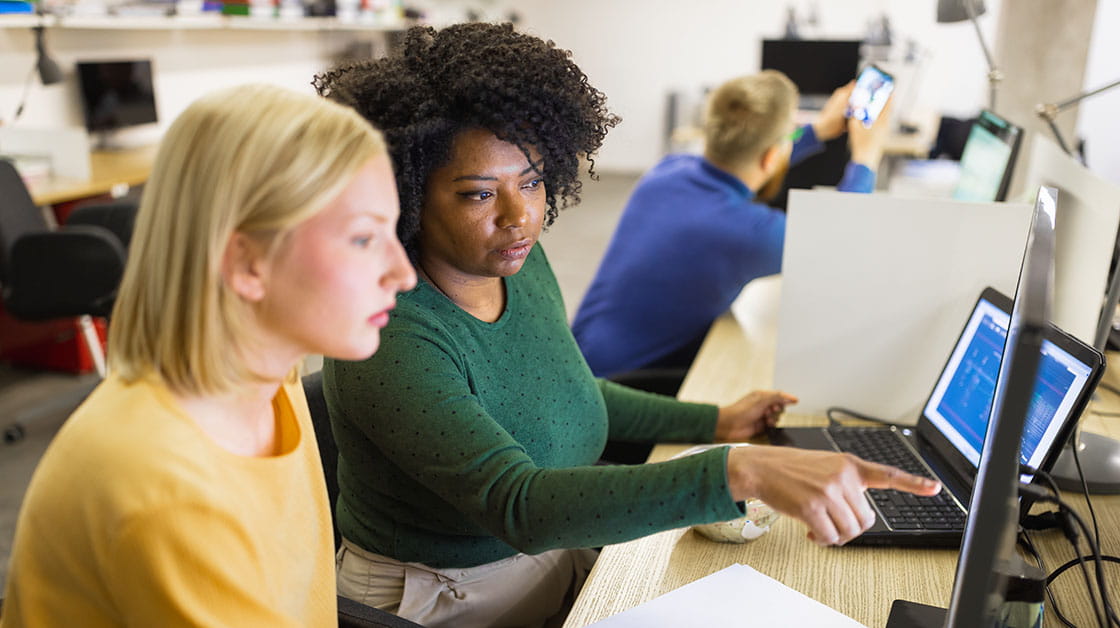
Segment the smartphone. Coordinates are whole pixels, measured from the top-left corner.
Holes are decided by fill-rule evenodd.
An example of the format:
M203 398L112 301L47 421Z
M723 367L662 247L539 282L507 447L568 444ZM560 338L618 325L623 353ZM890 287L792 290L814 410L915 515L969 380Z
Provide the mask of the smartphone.
M870 127L878 117L894 88L894 80L892 75L872 64L867 66L860 72L849 100L848 111L848 116L860 121L865 127Z

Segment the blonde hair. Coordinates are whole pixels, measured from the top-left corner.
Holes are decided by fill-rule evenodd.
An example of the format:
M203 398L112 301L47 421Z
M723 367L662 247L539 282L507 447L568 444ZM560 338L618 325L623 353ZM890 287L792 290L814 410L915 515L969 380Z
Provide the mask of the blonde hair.
M177 394L218 394L257 378L243 360L251 307L230 290L222 279L221 268L225 247L236 230L262 240L273 252L291 229L315 214L338 195L361 166L387 150L382 135L352 109L315 96L266 85L249 85L212 92L191 104L173 123L163 139L142 198L126 268L112 316L108 351L110 367L128 382L155 373Z
M740 166L756 158L767 149L780 141L787 132L798 97L797 88L783 73L773 70L765 70L754 75L732 79L719 86L708 98L704 125L705 143L705 155L711 160L720 164Z

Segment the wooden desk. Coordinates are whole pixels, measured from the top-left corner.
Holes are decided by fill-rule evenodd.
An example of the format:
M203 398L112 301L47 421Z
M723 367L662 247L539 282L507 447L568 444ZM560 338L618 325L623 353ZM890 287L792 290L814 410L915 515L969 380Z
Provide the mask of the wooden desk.
M48 205L108 194L118 185L134 186L144 183L149 176L156 152L156 146L146 146L140 148L115 151L94 151L90 153L91 177L87 180L81 180L53 177L44 181L35 183L29 186L32 198L36 205Z
M884 627L893 599L903 599L946 607L949 602L958 551L868 547L820 548L805 539L805 526L785 516L761 539L747 544L715 543L685 529L668 531L604 548L564 627L571 628L588 625L632 607L738 562L748 565L870 627ZM679 394L684 399L722 403L733 401L750 389L768 387L772 381L776 308L763 307L739 309L744 325L725 314L714 324ZM1095 626L1079 574L1067 572L1053 586L1062 611L1079 626ZM1120 496L1097 496L1093 499L1102 532L1102 553L1120 555ZM1120 438L1120 418L1103 419L1092 413L1120 409L1120 399L1102 389L1083 424L1092 430ZM1070 547L1059 534L1034 533L1049 571L1073 557ZM823 417L788 414L782 418L782 425L824 425ZM1105 570L1114 596L1120 589L1120 566L1106 562ZM654 449L650 460L663 460L686 447L661 445ZM1084 500L1067 494L1065 498L1074 504L1088 522ZM1120 382L1120 369L1112 369L1104 379L1114 384ZM1048 608L1045 626L1060 624ZM1120 359L1113 355L1111 361L1120 367Z

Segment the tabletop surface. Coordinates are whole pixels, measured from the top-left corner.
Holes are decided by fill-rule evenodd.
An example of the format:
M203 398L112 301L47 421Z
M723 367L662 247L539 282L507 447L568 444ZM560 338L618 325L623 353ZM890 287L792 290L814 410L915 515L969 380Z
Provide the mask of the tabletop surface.
M157 149L154 145L122 150L96 151L90 152L90 177L87 181L53 176L43 181L34 182L28 186L35 205L48 205L111 193L115 187L120 185L133 186L144 183L149 177Z
M893 599L903 599L944 607L948 605L958 553L955 549L929 549L874 547L820 548L806 539L804 524L782 516L767 535L746 544L716 543L686 529L672 530L604 548L564 627L573 628L594 623L736 563L745 564L872 628L885 625ZM727 313L715 322L680 392L681 399L724 404L735 400L750 390L770 386L773 374L777 281L769 278L747 287L743 298L757 297L755 304L736 303L737 318ZM1074 569L1056 581L1054 587L1061 609L1079 625L1094 625L1083 581ZM1102 531L1102 552L1120 556L1120 496L1098 496L1092 498ZM1120 439L1119 419L1102 417L1099 413L1120 411L1120 397L1101 388L1082 423L1085 428ZM1059 533L1034 532L1048 572L1074 556L1071 548ZM782 417L782 426L826 425L824 417L788 413ZM649 460L663 460L689 447L685 445L658 445ZM1113 594L1120 589L1120 567L1106 564L1105 571ZM1063 495L1089 521L1084 498L1068 494ZM1104 381L1120 385L1120 378L1114 370L1106 373ZM1061 625L1052 612L1047 612L1045 626Z

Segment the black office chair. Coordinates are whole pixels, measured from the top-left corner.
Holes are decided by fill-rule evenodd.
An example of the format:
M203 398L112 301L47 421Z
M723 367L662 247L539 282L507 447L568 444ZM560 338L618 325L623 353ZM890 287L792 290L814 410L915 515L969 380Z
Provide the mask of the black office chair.
M329 419L322 383L322 370L303 376L302 383L309 408L324 472L332 522L336 520L336 507L339 494L339 489L337 477L338 453ZM340 549L341 537L337 525L333 525L335 550Z
M322 372L318 371L302 377L302 382L307 400L323 467L331 513L332 522L336 521L335 514L339 492L337 476L338 451L330 424L322 383ZM338 595L338 616L340 628L424 628L418 624L388 612L364 605ZM336 524L333 524L334 538L336 552L340 546L341 537Z
M126 260L125 247L120 237L104 223L109 222L130 230L135 208L122 206L112 210L93 207L74 211L65 227L52 231L11 161L0 160L0 283L5 309L17 318L34 321L87 315L106 316L111 311Z
M42 321L59 318L77 317L84 341L100 374L105 375L104 352L92 323L92 316L108 316L114 303L126 260L126 245L130 237L136 209L132 202L90 206L75 210L64 227L52 230L11 162L0 158L0 297L7 312L17 319L28 321ZM22 426L16 423L5 428L4 437L7 442L18 441L23 432Z

